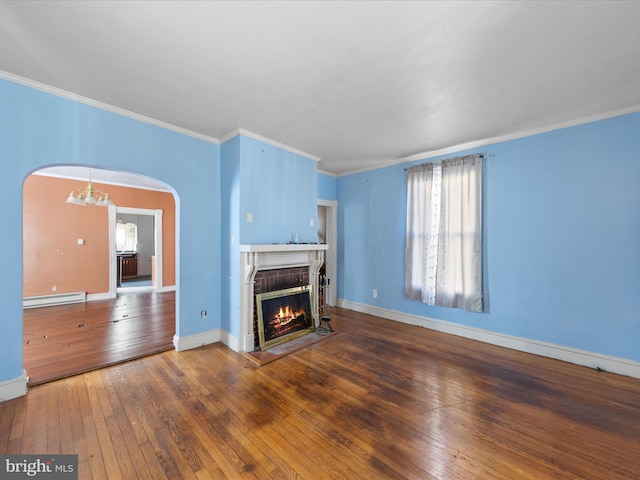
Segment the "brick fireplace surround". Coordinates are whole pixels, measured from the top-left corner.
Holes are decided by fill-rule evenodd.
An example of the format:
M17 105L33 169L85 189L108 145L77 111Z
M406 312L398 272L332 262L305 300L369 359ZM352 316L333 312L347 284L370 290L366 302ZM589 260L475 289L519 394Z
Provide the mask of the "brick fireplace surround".
M262 245L240 245L241 260L240 321L240 351L250 352L256 349L256 334L254 330L255 310L255 294L272 291L304 284L312 286L312 307L315 325L319 325L318 282L319 270L324 262L327 245L322 244L266 244Z
M309 267L292 267L290 268L282 268L270 270L260 270L256 272L254 283L254 296L261 294L295 287L305 286L309 285ZM259 346L258 335L258 307L257 302L254 302L253 325L254 341L256 350Z

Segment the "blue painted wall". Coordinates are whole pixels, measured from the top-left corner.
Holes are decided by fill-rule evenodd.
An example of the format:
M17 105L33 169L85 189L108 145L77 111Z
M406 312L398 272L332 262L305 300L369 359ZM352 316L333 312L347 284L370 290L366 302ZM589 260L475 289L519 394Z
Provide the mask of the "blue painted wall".
M22 373L22 192L24 179L32 172L43 167L58 164L76 164L134 172L161 180L173 188L176 200L177 218L177 333L182 337L220 327L221 306L220 189L220 146L183 135L7 81L0 80L0 201L4 206L0 211L0 221L3 233L0 238L0 323L2 330L0 337L0 382L21 377ZM206 319L200 319L200 312L204 308L210 313Z
M405 224L405 178L403 170L408 164L340 177L337 181L339 214L338 297L346 300L517 336L640 361L640 112L488 146L476 151L496 154L484 161L484 256L486 312L480 314L426 305L403 298L403 279ZM378 298L372 299L373 288L378 289Z
M222 305L222 314L221 325L224 330L231 332L237 337L239 333L239 321L240 255L240 205L241 183L240 173L241 155L240 150L241 136L235 136L221 145L222 211L221 245L222 249L222 296L225 300Z
M316 161L243 135L238 135L222 144L222 162L223 222L222 235L223 261L223 312L222 327L238 339L240 334L240 269L240 244L257 244L286 243L290 241L293 234L297 233L299 242L317 242L317 165ZM253 216L252 222L246 221L249 213Z
M337 200L337 177L325 174L318 173L318 199L327 200Z
M297 233L299 243L317 242L317 161L264 143L242 135L240 147L241 164L240 169L241 182L240 205L240 239L242 244L286 243L290 241L293 233ZM253 220L250 224L246 219L247 212L253 214Z

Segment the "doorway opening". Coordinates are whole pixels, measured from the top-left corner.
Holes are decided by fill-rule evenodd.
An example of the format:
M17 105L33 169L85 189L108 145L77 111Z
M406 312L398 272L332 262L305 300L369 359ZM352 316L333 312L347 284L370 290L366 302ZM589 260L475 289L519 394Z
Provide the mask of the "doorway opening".
M173 341L176 331L176 296L175 289L176 267L176 199L169 187L152 179L133 174L91 168L92 181L96 188L106 192L117 206L85 206L65 201L71 191L87 184L88 166L57 166L44 168L32 174L25 180L23 190L23 297L48 297L50 303L23 311L23 366L28 373L30 386L174 348ZM152 255L156 260L156 288L147 292L133 291L117 294L117 269L116 220L119 213L138 216L150 226L151 241L143 242L136 225L137 243L150 243L133 247L152 262ZM75 303L56 304L56 298L63 298L71 292L83 292L82 301ZM131 244L129 239L122 247L126 252Z
M163 273L163 211L159 210L115 206L115 215L109 221L110 235L114 240L111 244L111 252L110 289L115 289L116 295L155 292L164 292Z
M318 200L318 242L327 244L328 248L325 259L325 263L321 268L321 274L324 278L326 287L324 293L326 296L321 303L331 306L335 306L337 291L337 216L338 205L336 200Z

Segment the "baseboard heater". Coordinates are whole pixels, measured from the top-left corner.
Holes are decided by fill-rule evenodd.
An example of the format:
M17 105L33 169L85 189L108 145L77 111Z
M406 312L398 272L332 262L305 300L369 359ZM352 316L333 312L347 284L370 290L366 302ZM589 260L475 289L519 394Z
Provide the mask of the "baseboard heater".
M77 303L82 303L86 301L86 292L75 292L56 294L39 296L27 297L23 298L23 309L32 308Z

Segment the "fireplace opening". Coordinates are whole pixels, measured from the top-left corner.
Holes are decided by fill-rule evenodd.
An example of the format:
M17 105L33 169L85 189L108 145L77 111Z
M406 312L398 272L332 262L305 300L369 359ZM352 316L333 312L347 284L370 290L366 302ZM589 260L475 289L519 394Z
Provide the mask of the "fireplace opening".
M261 350L265 350L316 330L312 310L311 285L303 286L268 292L256 295L256 302L258 317L258 325L259 345Z

